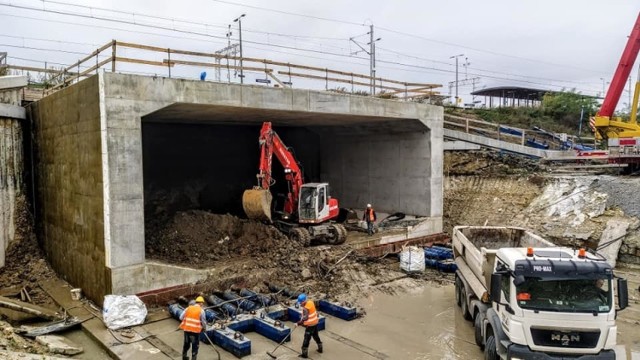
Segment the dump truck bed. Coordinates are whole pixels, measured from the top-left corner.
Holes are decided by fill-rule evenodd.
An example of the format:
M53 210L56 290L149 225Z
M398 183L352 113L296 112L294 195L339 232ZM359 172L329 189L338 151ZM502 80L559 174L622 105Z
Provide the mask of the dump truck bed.
M461 274L473 290L476 296L480 298L484 292L490 288L490 281L493 270L496 253L501 248L554 247L554 244L523 228L515 227L464 226L454 227L452 241L454 252L454 257Z

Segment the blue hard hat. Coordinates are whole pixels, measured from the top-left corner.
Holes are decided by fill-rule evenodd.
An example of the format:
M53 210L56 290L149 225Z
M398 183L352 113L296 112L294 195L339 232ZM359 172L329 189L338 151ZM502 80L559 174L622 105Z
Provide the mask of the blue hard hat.
M306 294L302 293L298 296L297 301L299 303L306 302L307 298Z

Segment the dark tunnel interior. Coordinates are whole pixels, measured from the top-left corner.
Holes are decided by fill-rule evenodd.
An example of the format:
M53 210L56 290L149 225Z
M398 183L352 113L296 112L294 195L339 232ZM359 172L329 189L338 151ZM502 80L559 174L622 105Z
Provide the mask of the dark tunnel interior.
M206 210L214 213L229 214L244 217L241 200L243 191L256 185L260 152L258 142L261 124L248 125L192 124L142 121L143 169L145 209L145 222L167 219L179 211L195 209ZM320 181L320 138L318 134L303 127L284 127L274 124L274 128L286 145L293 149L296 157L303 168L305 182ZM278 199L278 194L286 193L287 187L283 169L274 155L273 172L276 182L271 189L274 199Z

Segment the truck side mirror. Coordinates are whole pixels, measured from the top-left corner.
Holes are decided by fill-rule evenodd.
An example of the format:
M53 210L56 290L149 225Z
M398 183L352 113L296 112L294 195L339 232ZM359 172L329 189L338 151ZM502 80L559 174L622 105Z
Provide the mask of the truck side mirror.
M617 280L618 296L618 304L619 310L625 309L628 305L628 291L627 280L622 278L618 278Z
M502 274L497 273L493 273L491 276L490 297L493 302L500 303L501 301L501 292Z
M519 286L525 283L526 281L525 277L522 275L516 275L513 282L515 286Z

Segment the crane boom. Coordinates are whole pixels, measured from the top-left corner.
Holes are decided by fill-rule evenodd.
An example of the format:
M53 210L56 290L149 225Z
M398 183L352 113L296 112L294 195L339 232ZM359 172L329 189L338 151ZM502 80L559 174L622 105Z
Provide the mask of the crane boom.
M639 14L628 40L611 83L607 92L600 110L597 116L609 117L613 116L614 112L631 71L634 63L640 50L640 14Z

